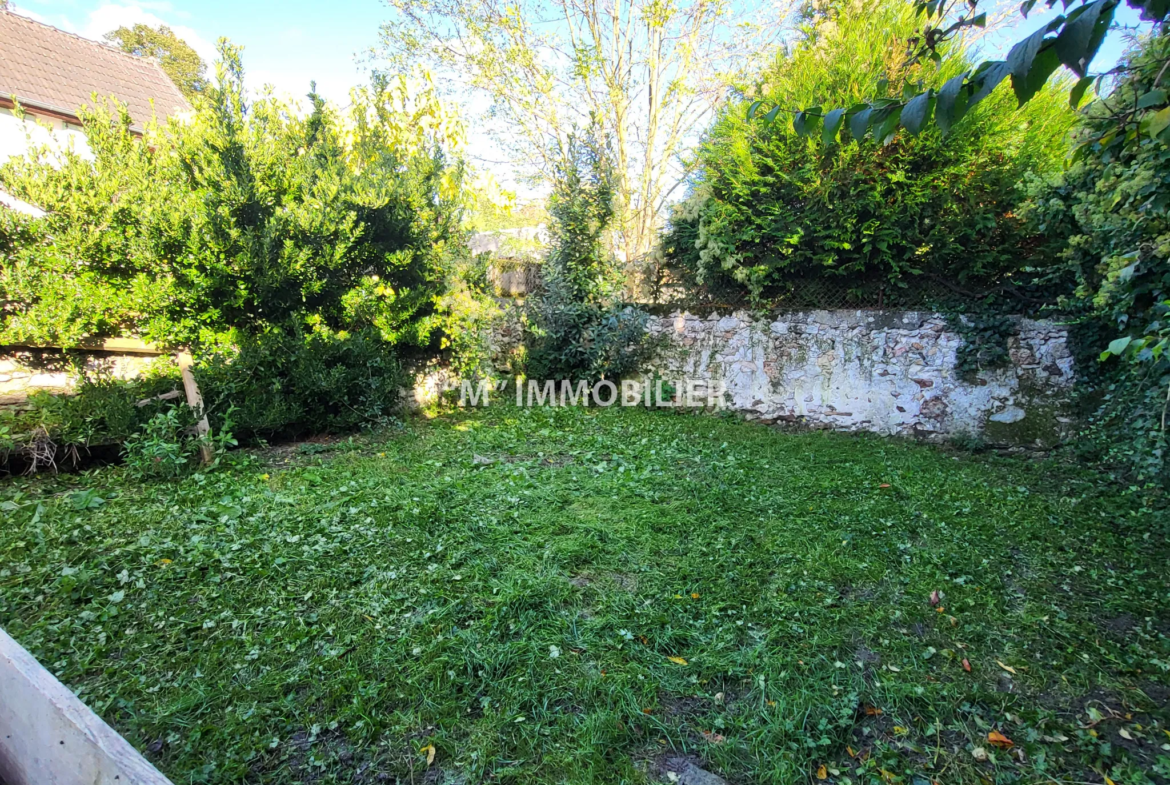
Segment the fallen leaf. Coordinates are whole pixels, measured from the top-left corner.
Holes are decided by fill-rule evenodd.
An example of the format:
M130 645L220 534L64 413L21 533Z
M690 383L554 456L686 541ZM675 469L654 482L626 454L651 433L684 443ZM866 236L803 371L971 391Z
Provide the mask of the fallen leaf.
M725 741L725 737L717 732L709 731L701 731L701 733L708 742L714 744L721 744Z
M1015 743L1007 737L995 730L988 732L988 742L1005 749L1011 748Z
M938 606L941 600L938 590L933 590L930 596L930 604L933 606Z
M981 747L975 747L972 751L972 756L978 761L984 761L988 760L988 754L986 750Z
M164 558L157 561L156 564L164 567L172 563L172 560Z
M427 765L428 767L433 764L436 753L435 745L429 744L420 749L420 753L425 753Z
M826 766L822 764L818 769L816 773L817 779L822 780L827 779L828 775Z
M936 608L936 612L941 614L945 612L945 607L941 606L940 606Z
M971 664L967 658L963 658L962 662L962 666L966 672L971 672L972 670Z
M1104 777L1105 785L1116 785L1116 784L1109 776L1105 775Z
M1009 666L998 660L996 660L997 664L1003 669L1008 672L1014 675L1017 673L1013 667Z
M883 710L880 708L872 706L866 706L865 711L866 715L871 716L883 715Z
M696 600L700 598L700 594L696 592L694 592L690 595L692 599L696 599Z
M890 488L890 484L886 483L884 483L879 485L879 488L883 489Z
M851 758L855 758L856 754L854 750L853 750L851 746L847 746L846 749L847 752Z
M688 665L687 660L681 657L670 656L666 658L669 660L669 661L679 665L685 666Z
M901 672L901 669L895 666L891 665L886 665L885 667L889 670L893 672Z
M1118 732L1121 737L1128 740L1132 741L1133 739L1132 735L1125 729L1121 728Z

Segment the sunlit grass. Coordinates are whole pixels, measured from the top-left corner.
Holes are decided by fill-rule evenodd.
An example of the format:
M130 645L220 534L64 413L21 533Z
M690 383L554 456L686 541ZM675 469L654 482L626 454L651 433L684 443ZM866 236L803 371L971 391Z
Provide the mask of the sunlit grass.
M10 480L0 486L9 524L0 530L0 624L177 782L417 782L611 783L656 781L683 757L734 782L939 782L1164 781L1170 774L1166 711L1170 591L1163 520L1066 467L965 455L901 441L825 433L782 433L720 417L609 410L521 410L507 407L442 416L329 450L280 450L178 485L136 485L115 469L53 480ZM991 730L1012 739L1011 750L988 742Z

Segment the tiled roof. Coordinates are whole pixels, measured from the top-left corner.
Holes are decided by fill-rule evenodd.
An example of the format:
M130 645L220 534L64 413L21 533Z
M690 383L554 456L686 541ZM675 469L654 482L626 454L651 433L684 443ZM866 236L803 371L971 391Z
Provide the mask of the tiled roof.
M155 60L131 55L107 45L69 33L8 11L0 11L0 97L9 98L13 96L31 110L39 107L75 117L81 105L92 105L94 92L100 97L114 96L126 104L135 126L141 128L155 114L160 120L189 108L189 104Z

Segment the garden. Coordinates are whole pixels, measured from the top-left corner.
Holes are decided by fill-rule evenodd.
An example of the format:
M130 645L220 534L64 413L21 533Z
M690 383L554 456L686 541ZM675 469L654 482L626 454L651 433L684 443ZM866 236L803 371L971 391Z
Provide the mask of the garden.
M979 64L979 3L831 2L796 9L783 37L748 57L709 26L735 20L646 3L626 49L574 42L572 67L546 56L521 4L503 22L492 2L427 7L394 1L378 70L342 109L311 90L303 106L245 86L243 51L222 39L214 75L198 84L190 117L137 130L115 99L82 110L90 155L44 148L0 164L0 187L46 212L35 218L0 207L0 355L70 375L70 387L0 405L0 627L174 783L941 783L1170 784L1170 555L1168 505L1170 110L1166 8L1129 3L1148 23L1112 70L1088 71L1120 4L1098 0L1068 9L999 60ZM1012 383L1061 423L1052 439L1000 444L988 407L974 432L924 415L902 431L832 407L821 417L768 417L720 399L683 407L685 380L663 376L663 320L755 321L787 334L786 314L806 313L814 337L842 311L869 315L883 341L915 317L938 345L903 336L906 395L883 364L861 397L892 393L889 416L930 399L944 412ZM406 66L464 73L515 126L516 156L541 175L546 193L531 204L489 192L466 147L467 121L433 76ZM657 390L620 405L531 405L541 379ZM683 151L642 136L680 121L669 104L697 95L717 70L723 86ZM550 239L516 259L471 252L473 231L539 224ZM679 66L665 92L608 81L625 51ZM134 341L152 352L128 377L102 358L109 341ZM503 263L537 271L524 297L506 297L497 284ZM829 376L831 362L795 356L812 342L759 362ZM734 58L734 71L687 63L702 38ZM640 155L683 161L675 199L659 180L666 163L637 164ZM601 4L566 5L570 29L593 30ZM432 33L461 28L475 45L455 53ZM626 119L632 95L650 96L648 120ZM1028 387L1040 372L1060 387ZM1026 346L1024 322L1044 337Z

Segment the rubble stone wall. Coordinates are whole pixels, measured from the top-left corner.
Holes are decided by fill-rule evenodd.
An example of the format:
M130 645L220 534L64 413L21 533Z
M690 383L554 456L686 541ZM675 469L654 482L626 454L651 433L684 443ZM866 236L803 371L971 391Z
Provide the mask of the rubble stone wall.
M648 329L662 344L653 372L667 378L684 378L724 382L728 406L757 419L794 421L824 427L932 437L963 433L986 435L990 441L1043 446L1059 438L1071 421L1063 412L1073 382L1074 366L1065 328L1056 323L1020 318L1017 333L1009 339L1010 365L982 372L971 382L960 378L956 368L956 352L963 340L938 313L863 310L821 311L784 314L760 321L743 312L703 317L683 312L653 318Z

